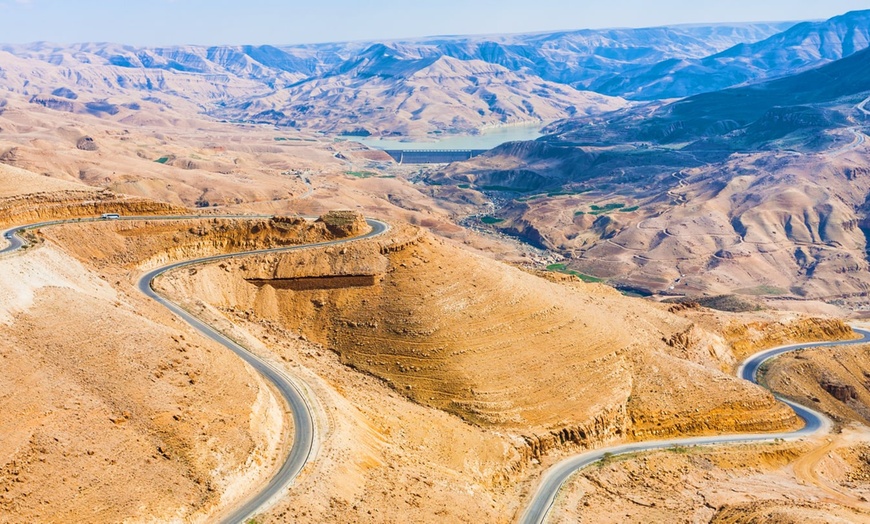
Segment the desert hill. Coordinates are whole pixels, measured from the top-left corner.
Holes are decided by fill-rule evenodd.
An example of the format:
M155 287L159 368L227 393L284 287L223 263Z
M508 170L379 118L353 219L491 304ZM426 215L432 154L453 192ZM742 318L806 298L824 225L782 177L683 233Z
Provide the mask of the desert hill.
M731 367L748 349L796 339L845 335L842 323L807 323L793 315L766 312L724 317L721 323L703 322L679 307L649 303L571 279L548 279L469 251L497 244L449 223L448 218L483 202L448 203L436 200L406 172L356 145L290 139L274 130L202 121L196 128L134 127L88 114L59 112L12 97L0 119L2 215L14 223L115 211L124 214L177 214L205 199L212 211L309 214L324 206L359 208L392 219L391 236L360 244L292 254L248 257L171 274L161 285L194 311L305 382L315 402L322 438L316 459L267 519L278 521L329 521L510 522L544 465L563 453L611 441L690 433L790 427L796 421L769 394L731 378ZM191 256L288 244L324 237L324 228L295 217L77 223L32 234L38 246L0 260L14 279L3 280L1 329L8 357L3 376L11 391L27 389L31 395L9 397L2 423L14 437L1 449L4 475L19 478L1 500L7 509L34 519L118 521L148 515L209 519L266 476L279 447L282 410L248 369L173 321L173 317L138 296L131 286L145 268ZM149 486L160 479L172 486L165 490L116 490L105 481L107 468L129 484ZM403 224L403 219L456 236L458 243ZM53 381L44 386L32 369L47 369ZM83 137L91 137L96 149L78 147Z
M513 522L544 469L568 453L612 443L672 436L794 428L799 420L768 392L732 377L736 362L759 349L796 341L850 337L844 322L760 309L772 305L838 312L825 301L867 307L870 174L862 134L866 50L797 77L671 103L635 104L575 89L600 73L673 56L701 58L739 42L765 38L788 24L752 24L422 40L384 44L144 49L108 44L21 46L0 57L10 87L0 104L0 223L8 226L52 218L93 217L108 211L129 215L205 214L176 220L95 221L43 228L28 234L34 246L1 258L0 323L0 399L0 514L36 521L212 521L267 480L290 441L286 408L256 373L134 290L144 270L191 257L331 239L348 222L363 231L362 215L346 211L317 221L300 218L339 208L384 218L392 227L385 236L340 246L249 256L175 270L159 279L158 288L292 377L311 404L318 435L312 461L275 507L257 519L272 522ZM747 516L860 519L865 494L867 448L848 428L827 442L773 443L738 449L672 450L606 463L584 475L559 501L572 517L650 521L672 518L729 522ZM395 164L381 152L310 131L419 134L554 117L573 112L577 117L558 126L561 135L537 142L508 144L471 162L428 168ZM845 356L796 354L773 379L796 396L813 397L842 424L866 423L866 349ZM704 304L750 304L743 313L714 312L695 303L665 304L623 295L612 287L637 294L726 296ZM254 115L267 124L243 124Z
M592 83L603 76L623 71L641 64L652 64L668 58L698 58L722 51L739 43L756 42L791 27L794 23L780 23L685 25L665 27L565 31L546 33L507 35L438 37L385 43L398 53L408 56L429 57L445 56L463 60L480 60L505 67L513 71L538 76L548 81L571 85L578 89L588 89Z
M301 333L339 354L343 363L379 378L401 394L422 405L452 413L473 424L522 435L521 453L534 457L552 448L629 436L635 438L727 428L791 424L764 396L722 373L731 358L724 342L657 308L598 286L570 288L476 256L410 229L383 243L378 251L370 246L285 257L233 262L189 275L179 274L163 285L176 296L195 295L223 312L243 311ZM691 392L717 383L717 400L701 400ZM708 357L694 349L710 346ZM740 409L741 417L729 413L729 409ZM342 277L348 282L325 285ZM206 280L220 285L203 286Z
M824 299L860 297L869 285L866 255L866 198L870 191L861 147L838 156L767 153L736 155L723 162L686 168L679 166L680 155L646 156L647 162L632 166L602 153L555 148L557 154L529 161L528 156L493 156L442 170L435 181L444 184L438 193L449 199L462 197L444 188L452 184L473 184L505 196L490 227L564 254L567 266L584 274L609 280L612 284L645 293L792 295ZM524 184L551 184L539 190ZM517 154L529 151L516 146Z
M158 238L160 230L170 229L168 242L149 246L123 244L123 235L115 238L126 259L106 260L92 236L76 225L42 231L58 235L59 242L35 233L36 245L21 253L0 258L5 276L0 287L0 320L4 417L0 421L4 435L0 459L0 471L6 488L0 504L1 514L42 521L116 521L128 519L208 519L247 495L251 489L272 474L272 465L287 444L283 434L284 407L258 375L233 356L191 330L133 290L132 283L146 265L197 251L214 252L222 245L197 231L202 221L151 224ZM221 229L226 243L234 232L256 243L248 227L230 224ZM117 202L114 210L130 215L141 210ZM88 257L76 258L64 245L86 252ZM67 217L82 212L71 199ZM114 227L106 222L86 226L98 230ZM140 232L149 228L148 223L138 225ZM282 233L271 228L273 239ZM51 192L60 201L64 193ZM296 230L283 235L296 237Z
M463 61L445 57L438 57L404 60L395 58L387 47L375 46L345 67L272 94L220 110L220 114L232 120L249 120L289 127L321 130L334 134L416 136L435 132L472 133L483 126L545 122L566 115L598 114L626 107L623 100L575 90L571 87L544 81L536 77L515 73L503 67L476 60Z
M866 252L866 200L869 192L864 175L863 103L870 94L869 49L816 69L764 83L694 96L666 105L630 109L603 119L572 119L554 126L558 133L533 143L507 144L473 160L430 173L431 182L499 192L507 197L494 228L569 256L573 269L643 292L686 294L698 291L718 294L767 289L776 294L818 298L853 297L863 294L868 286Z

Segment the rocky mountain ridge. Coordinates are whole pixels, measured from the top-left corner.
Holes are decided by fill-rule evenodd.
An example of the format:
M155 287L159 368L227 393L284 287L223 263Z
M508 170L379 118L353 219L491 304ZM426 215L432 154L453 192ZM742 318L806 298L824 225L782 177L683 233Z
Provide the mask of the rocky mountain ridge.
M685 97L701 93L714 91L741 84L790 75L847 57L870 46L870 10L850 12L824 21L800 23L784 31L754 43L744 42L725 50L700 59L671 57L655 64L641 65L630 70L600 78L587 87L598 92L640 100L650 100Z
M148 48L105 43L0 45L0 89L29 97L32 102L57 110L146 123L152 118L135 114L144 107L149 114L194 112L239 122L263 122L327 132L353 131L355 118L377 121L364 130L380 134L424 134L430 132L473 132L485 125L541 122L589 112L609 111L625 104L582 91L596 78L639 64L651 64L670 57L699 58L740 43L764 39L791 25L787 23L680 26L638 29L589 30L513 35L441 37L380 43L364 42L286 46L181 46ZM410 92L418 95L410 114L396 119L397 107ZM446 70L450 70L452 85L442 94L435 93ZM444 107L448 101L465 108Z

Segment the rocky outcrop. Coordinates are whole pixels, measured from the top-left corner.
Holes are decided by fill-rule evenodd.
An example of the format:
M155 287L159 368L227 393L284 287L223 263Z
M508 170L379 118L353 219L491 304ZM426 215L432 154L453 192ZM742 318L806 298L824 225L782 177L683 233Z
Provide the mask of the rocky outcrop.
M99 149L96 143L92 137L86 136L79 139L76 145L77 149L85 151L96 151Z
M763 349L785 344L803 342L825 340L847 340L856 336L850 327L841 320L837 319L809 318L802 318L788 323L776 322L759 322L734 324L725 329L723 334L732 347L734 354L739 358L745 357Z
M77 106L69 100L56 98L49 96L41 96L37 95L30 98L30 103L36 104L57 111L70 112L74 112Z
M823 389L829 393L832 396L841 402L846 403L852 400L856 400L858 396L856 388L852 385L838 384L826 381L824 381L821 385Z
M778 409L772 395L765 399L733 403L729 405L723 405L707 412L689 411L631 412L631 425L630 436L638 440L659 439L691 434L761 432L793 429L798 420L792 411L784 409Z
M364 216L357 212L353 211L331 211L317 219L318 222L324 224L329 231L335 236L340 238L358 235L370 230Z
M538 460L555 450L564 450L591 449L613 440L623 437L627 432L630 422L625 406L621 405L611 409L606 409L588 421L577 425L564 427L547 433L530 435L521 437L525 444L518 449L523 464L530 463L534 460Z
M665 344L672 348L676 348L686 350L695 344L697 341L695 336L693 336L695 329L695 325L693 324L686 329L673 334L669 337L663 337L662 340ZM674 306L668 310L671 312L683 311L680 309L674 311Z
M68 88L64 87L60 87L52 91L51 93L53 96L65 98L71 100L75 100L79 97L75 92Z

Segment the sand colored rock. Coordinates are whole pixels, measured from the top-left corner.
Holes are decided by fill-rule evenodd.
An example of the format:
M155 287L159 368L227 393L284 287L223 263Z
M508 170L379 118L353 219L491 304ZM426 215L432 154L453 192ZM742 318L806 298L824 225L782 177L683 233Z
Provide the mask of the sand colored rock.
M85 151L97 151L99 148L96 143L92 137L83 137L77 141L76 145L77 149Z
M68 114L11 95L0 116L0 219L9 225L110 212L153 214L258 212L280 218L107 222L48 228L34 234L38 247L0 260L5 277L0 284L0 345L5 416L0 416L0 482L2 511L36 521L207 520L265 480L288 427L282 408L255 375L133 292L131 285L143 269L191 257L322 240L367 230L358 212L392 219L390 235L373 241L282 255L251 257L183 270L162 280L162 288L307 383L316 399L323 447L293 489L263 520L278 522L512 522L543 467L567 453L609 442L690 434L791 428L797 420L767 393L731 378L735 363L750 352L780 343L849 336L843 322L766 311L730 314L626 298L607 286L583 284L572 277L529 273L554 261L502 237L482 235L455 224L486 206L490 196L457 187L421 185L417 168L385 166L388 160L358 145L201 120L188 108L110 101L118 112L98 118L81 112L83 102L62 93L40 99L74 103ZM577 195L529 202L511 226L592 253L611 271L666 287L683 273L692 292L750 293L789 288L792 270L811 296L860 291L862 246L849 206L833 200L817 207L818 187L768 179L765 172L800 167L774 155L732 160L733 180L722 190L700 169L682 186L667 172L660 175L701 205L699 210L656 200L651 208L599 217L573 215L593 202ZM813 520L821 515L860 521L864 514L827 501L782 472L794 467L802 481L813 477L795 456L815 458L815 450L788 448L758 451L758 460L733 456L654 462L625 474L614 469L595 479L599 516L631 514L646 522L672 516L728 521L740 515ZM844 424L864 420L863 358L812 358L787 370L796 395L814 396ZM820 459L830 480L859 494L866 481L866 449L853 443ZM848 180L857 195L867 173L850 157L820 170L818 185ZM739 199L747 250L736 249L729 205ZM322 214L331 209L354 209L312 223L297 217ZM76 148L83 135L100 144L95 152ZM513 169L511 181L533 183L535 176ZM521 264L524 270L495 263L493 256ZM753 500L751 494L771 490L771 500ZM564 239L548 230L570 224ZM758 202L748 197L756 190L771 193ZM720 495L734 485L743 496ZM712 255L718 265L695 263Z
M790 396L801 399L807 404L830 413L839 424L855 422L870 424L870 350L870 346L856 347L806 350L792 355L787 355L772 362L764 377L771 386Z
M330 232L338 237L343 237L356 236L370 229L365 220L364 216L358 212L350 211L330 211L318 219L319 222L323 223Z
M772 296L791 295L801 299L863 298L868 284L868 265L865 254L866 198L870 182L864 171L867 153L863 148L844 156L785 154L781 151L736 154L720 162L696 166L693 159L649 158L649 165L635 166L635 156L614 154L608 147L573 150L531 142L507 145L466 163L451 165L430 174L430 182L446 185L503 186L537 197L513 199L500 209L497 228L566 255L571 268L621 285L664 295L725 295ZM607 211L606 205L621 206ZM443 191L444 198L455 198Z
M777 406L769 395L717 371L721 364L709 356L704 364L689 362L662 341L690 325L665 311L604 291L572 289L462 252L413 229L399 229L377 246L363 244L275 257L229 262L225 268L210 266L192 275L177 275L162 284L180 297L192 293L219 308L239 309L295 330L339 353L343 363L380 378L398 392L420 404L452 413L477 426L500 428L524 436L521 451L530 459L563 447L584 446L619 438L663 436L676 433L781 428L793 425L793 415ZM373 284L339 289L292 290L277 284L281 280L342 275L374 276ZM711 387L717 391L716 397L696 393ZM220 285L203 286L205 279Z
M752 445L718 448L674 448L666 451L614 458L604 463L587 468L565 490L552 520L556 523L581 522L631 522L800 523L849 523L870 521L870 508L860 500L867 487L845 479L863 475L867 467L855 459L866 451L866 442L854 432L848 436L839 438L830 449L818 442ZM814 453L818 448L823 450L823 459L811 468L820 476L811 478L798 472L802 456Z

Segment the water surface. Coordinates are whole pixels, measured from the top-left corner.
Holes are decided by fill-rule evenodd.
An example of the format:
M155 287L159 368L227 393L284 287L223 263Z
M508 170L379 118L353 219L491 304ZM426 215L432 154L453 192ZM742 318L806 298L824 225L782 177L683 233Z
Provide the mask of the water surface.
M431 141L407 141L400 138L393 139L374 137L342 137L342 139L356 141L374 148L393 150L488 150L507 142L535 140L543 135L540 131L545 124L530 124L486 129L478 135L433 135Z

